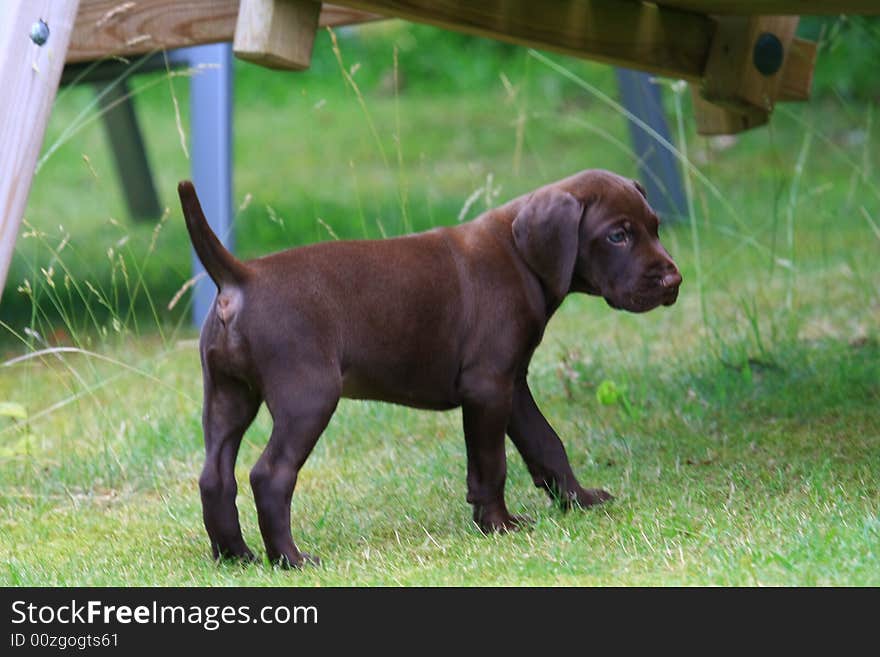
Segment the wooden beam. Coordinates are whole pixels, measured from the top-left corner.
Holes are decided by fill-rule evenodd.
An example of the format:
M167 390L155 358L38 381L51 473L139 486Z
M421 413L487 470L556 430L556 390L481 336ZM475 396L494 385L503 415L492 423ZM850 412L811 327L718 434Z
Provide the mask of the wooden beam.
M121 0L80 0L80 7L67 55L67 63L91 61L111 56L130 56L144 54L162 48L166 49L211 43L233 41L240 0L141 0L125 2ZM319 20L319 26L338 26L377 20L379 16L346 7L323 4Z
M692 80L700 79L714 29L714 22L708 16L659 7L655 4L618 0L555 0L551 3L532 0L489 0L478 2L467 0L341 0L346 5L365 11L433 25L444 28L641 70L661 75Z
M707 14L732 15L827 15L849 14L880 15L880 3L876 0L655 0L656 4L671 8L698 12Z
M350 7L324 3L323 2L319 22L319 27L333 27L357 24L379 20L381 20L385 17L379 15L350 8Z
M771 111L778 97L784 70L784 64L790 50L799 19L795 17L777 16L754 16L750 17L731 16L718 18L718 26L706 65L700 93L707 101L733 110L744 111L752 107Z
M80 0L5 0L3 8L3 19L0 23L0 123L0 296L3 291L17 236L50 112L57 89ZM41 35L46 37L41 46L31 38L33 28L41 20L45 25Z
M695 82L702 79L716 27L716 21L708 16L659 7L654 3L617 0L556 0L552 2L535 2L531 0L494 0L482 2L463 0L339 0L363 11L392 16L476 35L563 53ZM807 98L812 80L812 67L806 64L815 60L814 43L795 39L799 65L785 64L779 96L780 100L803 100Z
M233 44L233 51L236 57L267 67L288 70L303 70L309 68L314 40L321 11L321 3L310 0L241 0Z
M691 85L692 97L697 133L704 136L735 134L768 123L770 112L762 109L753 107L737 110L727 108L715 105L702 98L697 87Z
M348 25L393 16L455 30L612 63L695 82L700 81L715 29L715 21L708 17L624 0L556 0L550 4L525 0L490 0L480 3L463 0L343 0L347 6L323 4L319 22L321 26ZM129 56L147 53L154 50L233 40L240 0L143 0L124 2L117 0L82 0L68 55L68 63L90 61L113 55ZM785 70L780 95L781 100L800 100L809 92L810 69Z
M699 87L692 85L693 103L698 133L704 135L730 134L743 131L766 123L777 99L802 100L809 96L815 53L815 43L794 40L798 17L776 16L718 16L718 26L704 73L704 78Z

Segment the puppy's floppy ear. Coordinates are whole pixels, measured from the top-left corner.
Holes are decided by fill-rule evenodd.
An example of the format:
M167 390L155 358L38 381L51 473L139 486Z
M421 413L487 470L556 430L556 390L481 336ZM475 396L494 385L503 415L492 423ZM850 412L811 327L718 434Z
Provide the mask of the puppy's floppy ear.
M542 281L549 292L561 300L570 289L578 250L580 220L584 212L584 207L571 193L551 189L537 192L530 197L514 219L512 227L516 247L528 265Z

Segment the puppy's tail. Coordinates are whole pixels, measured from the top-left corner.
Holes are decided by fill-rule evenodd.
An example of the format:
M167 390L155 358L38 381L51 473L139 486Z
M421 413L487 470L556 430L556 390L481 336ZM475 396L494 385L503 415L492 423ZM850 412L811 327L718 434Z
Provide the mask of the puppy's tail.
M248 271L246 265L233 256L222 244L207 222L193 184L188 180L179 182L178 191L189 235L196 254L209 275L220 291L224 286L241 284L247 277Z

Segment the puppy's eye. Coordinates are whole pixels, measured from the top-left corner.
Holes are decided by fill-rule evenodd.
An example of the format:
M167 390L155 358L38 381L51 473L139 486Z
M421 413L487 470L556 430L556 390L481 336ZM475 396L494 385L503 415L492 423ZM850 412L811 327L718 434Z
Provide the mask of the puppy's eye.
M607 239L610 243L619 245L624 243L628 237L627 231L623 228L619 228L614 230L607 235Z

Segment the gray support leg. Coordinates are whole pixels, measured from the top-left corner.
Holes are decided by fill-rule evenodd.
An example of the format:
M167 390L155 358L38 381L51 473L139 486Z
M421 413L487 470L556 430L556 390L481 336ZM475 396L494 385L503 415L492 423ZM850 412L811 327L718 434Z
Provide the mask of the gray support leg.
M117 173L125 195L130 215L135 219L147 220L160 218L162 212L148 161L143 139L127 84L124 80L112 86L98 99L106 132L115 160Z
M673 221L687 216L686 201L677 161L671 153L655 141L653 137L633 121L628 122L634 150L639 159L638 163L640 178L646 189L650 203L661 218ZM671 143L671 139L662 106L660 88L651 82L652 75L618 67L616 73L622 103L626 109Z
M190 65L209 64L214 66L202 69L191 77L191 115L190 122L192 151L191 155L192 177L207 218L212 228L228 249L233 250L232 215L232 117L233 67L232 48L230 44L215 44L186 49ZM208 277L203 277L194 287L193 319L196 326L202 326L216 293L216 287ZM194 275L204 270L193 253Z

